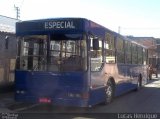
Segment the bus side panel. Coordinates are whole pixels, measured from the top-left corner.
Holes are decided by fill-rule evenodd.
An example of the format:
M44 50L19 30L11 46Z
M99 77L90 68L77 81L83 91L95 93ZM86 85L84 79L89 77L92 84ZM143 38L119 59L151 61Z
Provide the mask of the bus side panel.
M100 88L95 88L90 90L90 98L88 103L90 104L88 105L95 105L101 103L105 101L105 87L98 87Z
M117 83L116 87L116 91L115 95L117 96L127 92L131 90L133 90L137 88L139 74L140 75L141 73L142 77L142 85L146 84L147 80L147 71L146 66L140 65L136 65L122 64L118 64L119 79L123 76L122 80L118 82Z
M105 101L105 88L103 84L105 84L108 78L113 77L116 83L115 88L115 96L118 96L128 92L137 88L137 86L138 78L137 78L139 74L142 74L143 79L142 80L143 84L146 84L146 78L147 74L145 69L146 66L139 65L135 65L119 64L105 64L105 65L102 71L100 72L91 72L91 85L90 96L89 105L95 105L97 104ZM104 71L105 72L110 75L108 75L107 77L102 76L104 75Z
M146 84L147 78L147 73L146 66L140 65L123 64L105 64L104 68L103 69L103 73L104 71L107 75L106 77L106 81L111 77L113 77L114 80L116 85L115 88L116 86L115 95L117 96L127 92L131 90L133 90L137 88L138 79L138 75L141 74L142 74L142 83L143 85Z
M117 84L116 87L115 92L115 96L118 96L128 92L132 90L136 89L136 85L134 85L130 83L120 83L122 84Z

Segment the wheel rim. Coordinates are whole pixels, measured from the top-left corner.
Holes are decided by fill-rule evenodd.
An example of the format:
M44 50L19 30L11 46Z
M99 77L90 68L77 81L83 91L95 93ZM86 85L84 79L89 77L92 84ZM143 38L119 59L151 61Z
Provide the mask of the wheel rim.
M113 92L111 84L108 84L105 91L106 95L106 100L107 104L109 102L111 102L112 96L112 90Z

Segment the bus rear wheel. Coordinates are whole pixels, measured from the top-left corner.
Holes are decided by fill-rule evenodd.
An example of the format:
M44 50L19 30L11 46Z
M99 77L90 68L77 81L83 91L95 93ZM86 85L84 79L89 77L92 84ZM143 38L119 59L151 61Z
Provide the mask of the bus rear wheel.
M115 86L112 80L108 80L107 84L105 88L105 104L107 104L111 103L114 97L114 88Z

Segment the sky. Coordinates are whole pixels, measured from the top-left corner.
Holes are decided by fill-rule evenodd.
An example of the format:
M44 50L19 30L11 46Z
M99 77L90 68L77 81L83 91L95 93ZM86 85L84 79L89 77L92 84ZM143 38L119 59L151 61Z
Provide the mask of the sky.
M16 11L14 7L15 4L15 6L20 8L20 19L23 20L27 20L40 19L47 18L68 17L77 17L86 18L104 26L109 29L113 31L118 32L123 35L129 35L137 37L151 37L160 38L160 0L0 0L0 15L3 15L9 17L16 18Z

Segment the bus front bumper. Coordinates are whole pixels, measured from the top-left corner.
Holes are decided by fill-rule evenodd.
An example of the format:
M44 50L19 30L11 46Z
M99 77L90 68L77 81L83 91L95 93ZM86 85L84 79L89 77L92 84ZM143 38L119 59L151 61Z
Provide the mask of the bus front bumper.
M88 103L88 99L69 98L70 99L58 98L53 98L41 97L25 96L16 95L15 98L15 99L17 102L36 103L41 103L39 104L43 103L50 104L57 106L69 106L73 107L71 106L76 107L90 107L90 105Z

